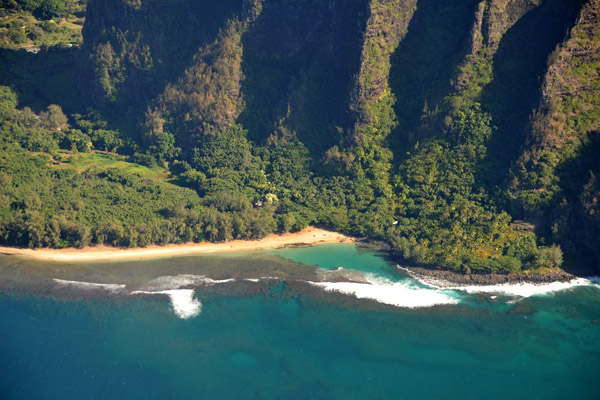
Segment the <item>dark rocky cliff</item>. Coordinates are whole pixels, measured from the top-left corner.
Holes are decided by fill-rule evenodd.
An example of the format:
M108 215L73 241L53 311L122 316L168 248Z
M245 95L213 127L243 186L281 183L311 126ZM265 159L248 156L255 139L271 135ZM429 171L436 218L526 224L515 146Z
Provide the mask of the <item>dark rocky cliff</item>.
M202 2L179 0L156 1L150 0L141 1L129 0L88 1L86 21L84 28L84 49L87 59L83 68L85 85L90 88L90 94L97 103L122 97L134 102L146 102L155 96L171 81L177 78L190 63L198 48L214 41L227 20L242 12L244 5L243 0L211 0Z
M211 1L90 0L84 34L83 88L97 103L112 102L138 105L143 112L148 107L168 111L166 89L184 85L190 70L202 63L209 65L217 56L208 54L224 39L232 21L245 22L237 28L239 58L230 57L229 61L239 73L224 72L223 80L237 80L240 87L228 90L234 99L208 93L220 102L237 103L228 110L215 110L229 115L221 123L241 122L254 140L263 141L278 129L297 133L314 152L319 153L333 146L352 146L368 131L389 131L393 126L382 127L379 115L397 99L393 112L401 124L394 134L400 142L414 143L422 109L436 107L446 95L471 89L476 78L472 69L456 69L461 64L502 61L503 43L509 41L504 35L520 23L547 35L542 24L557 13L576 16L579 3L560 0L490 0L484 1L408 0L380 1L308 0L304 1L244 0ZM572 21L562 18L557 33L552 48L563 38ZM186 91L186 97L205 97L210 85ZM199 120L214 125L206 114L199 111ZM197 130L200 123L190 125Z
M179 123L177 128L192 134L199 129L211 132L239 120L251 131L249 136L261 142L278 129L297 133L312 150L327 148L339 139L336 127L349 127L349 95L359 70L362 39L368 14L368 3L364 1L335 0L287 1L258 1L236 0L212 2L178 1L165 2L143 1L98 0L90 2L84 34L86 61L83 66L83 87L97 103L118 102L137 105L142 112L149 106L162 116L166 113L190 114L195 123ZM209 82L228 81L229 89ZM211 72L199 77L199 69L213 68Z

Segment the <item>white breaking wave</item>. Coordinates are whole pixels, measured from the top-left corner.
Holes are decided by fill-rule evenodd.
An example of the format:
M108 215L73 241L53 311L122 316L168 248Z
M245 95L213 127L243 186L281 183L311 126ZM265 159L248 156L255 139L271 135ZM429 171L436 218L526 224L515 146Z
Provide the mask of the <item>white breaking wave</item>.
M234 279L214 280L201 275L183 274L173 276L163 276L153 279L144 286L144 289L150 291L156 291L172 289L178 289L185 286L212 285L234 281Z
M235 279L216 280L208 278L204 276L188 274L181 274L174 276L162 276L152 280L140 290L133 291L131 294L148 294L153 295L158 294L167 295L170 299L173 310L178 317L185 319L199 315L202 310L202 304L198 299L194 298L194 289L181 289L187 286L212 285L234 281Z
M126 286L125 284L108 284L87 282L56 279L55 277L54 281L61 287L68 287L68 286L86 290L98 290L96 289L106 290L115 293L120 292L125 290Z
M578 278L573 279L567 282L535 283L509 283L493 285L459 285L439 278L424 276L414 276L408 268L397 266L398 269L406 271L411 278L429 287L440 290L453 290L471 293L494 293L522 297L529 297L537 295L545 295L560 291L566 290L580 286L592 286L600 289L600 277Z
M160 293L168 295L169 297L174 311L177 316L183 319L187 319L199 315L202 309L202 303L198 299L194 298L194 290L190 289L175 289L162 291Z
M453 304L459 303L459 299L450 296L444 291L417 287L406 282L398 282L394 283L384 279L370 278L366 277L367 283L347 282L308 282L313 285L322 288L327 291L341 293L354 296L360 299L370 299L385 304L407 308L416 308L431 307L436 305Z
M265 280L280 280L283 278L279 277L275 277L267 276L266 277L254 278L246 278L243 280L247 281L254 282L259 282ZM227 280L217 281L217 283L220 283L229 281L233 281L233 279L231 279Z
M417 281L432 288L438 289L462 291L469 293L494 293L507 295L511 296L528 297L539 295L547 295L556 292L570 289L581 286L592 286L600 289L600 285L595 281L595 277L587 278L577 278L567 282L556 282L536 284L537 283L509 283L494 285L457 285L450 282L438 279L432 279L428 277L423 279L420 277L412 277Z
M458 285L447 281L429 277L415 277L407 270L413 280L425 286L421 287L407 280L392 282L386 279L372 276L363 272L346 270L339 268L331 271L324 270L318 271L322 282L308 282L327 291L352 295L360 299L369 299L394 306L410 308L429 307L447 304L459 304L461 297L461 293L493 293L524 298L539 295L543 295L565 290L580 286L592 286L600 289L600 277L580 278L574 279L568 282L554 282L545 284L519 283L492 285ZM350 279L352 282L331 282L332 278ZM494 300L497 296L491 296Z
M574 288L580 286L596 286L600 288L600 286L588 279L584 278L577 278L567 282L553 282L545 284L524 283L520 284L505 284L497 285L475 286L458 286L452 289L457 290L464 291L468 293L497 293L514 296L525 297L529 297L539 295L545 295Z
M199 315L202 310L202 304L198 299L194 298L194 289L168 289L170 290L154 291L148 291L138 290L131 293L132 295L141 294L158 295L156 294L165 295L169 297L174 312L179 318L186 319Z

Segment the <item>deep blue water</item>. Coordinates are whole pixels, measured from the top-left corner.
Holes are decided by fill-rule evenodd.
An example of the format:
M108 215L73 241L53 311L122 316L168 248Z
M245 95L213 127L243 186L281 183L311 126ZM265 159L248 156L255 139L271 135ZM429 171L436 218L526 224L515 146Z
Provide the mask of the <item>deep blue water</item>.
M344 302L331 293L331 299L314 294L314 290L278 290L277 282L268 283L268 290L214 290L220 285L196 287L193 296L203 304L200 314L184 320L176 315L167 295L143 296L97 290L71 291L54 283L23 289L25 267L0 258L4 288L0 293L0 399L261 399L265 398L310 399L600 399L598 376L600 369L600 290L591 284L529 297L501 295L495 298L458 292L460 303L421 308L379 307L371 300ZM369 273L393 279L394 271L380 253L343 246L281 250L276 253L298 262L320 264L314 255L323 251L337 260L333 266L321 259L323 268L359 268L353 262L363 263ZM159 261L92 266L95 281L105 275L133 286L129 277L114 272L126 268L142 268L146 262L155 274L161 262L173 277L174 265L198 265L209 264L215 260L200 256ZM249 257L258 269L267 261ZM18 290L8 290L11 278ZM229 254L224 260L241 262Z

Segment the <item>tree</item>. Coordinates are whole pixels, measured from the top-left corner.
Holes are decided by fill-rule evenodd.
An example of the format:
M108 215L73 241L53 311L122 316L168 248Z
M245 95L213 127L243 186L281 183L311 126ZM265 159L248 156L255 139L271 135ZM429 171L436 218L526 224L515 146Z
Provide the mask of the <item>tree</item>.
M153 131L145 135L145 139L149 146L149 152L160 160L171 160L177 156L180 153L181 149L175 146L175 138L170 132L164 131Z
M550 268L554 267L558 267L562 264L563 260L563 253L561 249L558 245L553 244L550 248L547 247L541 248L536 256L536 266L541 267L546 267Z
M67 126L68 120L66 116L63 112L61 106L54 104L48 105L47 112L41 114L42 120L46 128L52 130L60 131Z
M4 86L0 86L0 119L9 119L14 115L18 102L16 93L8 87Z
M50 19L65 16L66 12L66 5L64 0L42 0L40 7L38 9L38 13L45 19Z

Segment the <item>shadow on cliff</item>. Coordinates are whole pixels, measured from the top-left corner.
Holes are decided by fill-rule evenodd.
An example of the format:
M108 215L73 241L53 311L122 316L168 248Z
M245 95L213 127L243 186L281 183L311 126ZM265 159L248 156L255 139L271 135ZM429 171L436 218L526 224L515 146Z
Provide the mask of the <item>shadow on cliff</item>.
M558 239L561 246L569 258L573 259L571 264L579 266L586 266L596 273L600 273L600 240L600 218L598 200L600 192L600 164L597 159L600 152L600 132L596 131L589 134L578 150L575 157L559 165L557 169L561 190L551 202L555 205L547 211L545 223L536 233L545 236L549 241Z
M368 12L368 1L335 0L329 4L315 0L303 2L266 2L260 15L244 37L244 54L242 67L245 79L242 85L246 107L238 120L248 129L250 139L263 143L277 128L284 135L295 133L317 159L331 146L338 143L340 133L336 127L344 128L350 124L348 111L351 86L360 66L361 43Z
M530 11L509 29L503 37L493 60L494 80L484 88L481 97L482 108L491 114L493 124L498 128L488 144L487 157L478 169L481 173L479 181L491 191L497 186L504 186L512 163L518 158L527 136L530 115L539 103L543 76L547 69L547 57L565 37L568 31L574 24L581 6L581 1L557 0L546 0L543 4Z
M82 112L84 105L77 87L76 80L72 78L77 76L76 60L82 54L78 48L57 48L42 49L37 54L21 50L0 49L0 85L11 87L17 93L19 101L19 108L27 106L38 112L44 110L49 104L59 104L67 113Z
M410 22L406 36L391 57L390 86L397 99L394 110L398 119L398 126L391 134L390 145L395 154L395 161L399 162L405 152L410 149L419 138L416 132L421 121L424 109L434 110L451 88L450 80L456 73L456 66L464 58L466 47L473 21L477 0L420 0L417 4L417 8Z
M104 117L124 131L135 131L150 103L163 92L169 83L176 83L193 62L194 55L202 48L216 40L221 29L225 28L227 21L243 14L246 0L182 0L167 4L163 2L145 2L137 9L132 8L124 1L111 6L108 1L96 0L89 2L83 34L84 38L84 52L80 61L81 89L86 97L102 108ZM110 100L106 101L106 94L99 84L96 70L100 61L95 61L97 57L91 54L97 45L110 42L119 60L118 76L111 82L117 87Z

